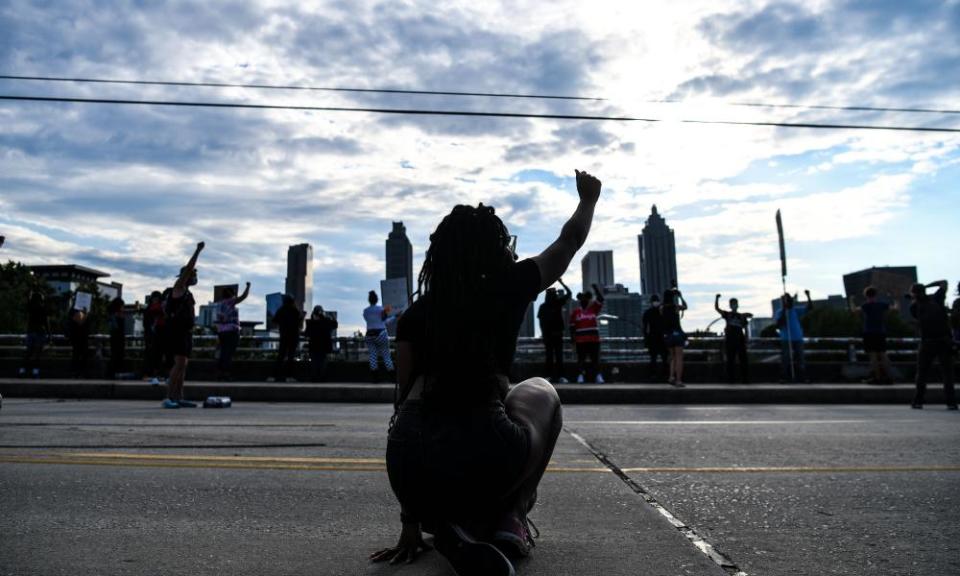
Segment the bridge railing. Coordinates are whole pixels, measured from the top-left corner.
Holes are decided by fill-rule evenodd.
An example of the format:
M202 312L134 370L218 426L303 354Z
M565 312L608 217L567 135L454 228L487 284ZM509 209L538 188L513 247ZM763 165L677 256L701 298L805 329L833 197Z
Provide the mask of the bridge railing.
M852 337L831 337L827 338L807 338L805 342L806 358L811 361L851 362L866 359L861 339ZM601 341L601 357L604 362L646 362L649 358L642 337L608 337ZM241 337L235 359L273 359L279 344L279 337L258 335ZM691 361L720 361L724 353L724 338L695 336L689 339L684 354ZM363 338L350 336L335 338L333 360L362 361L366 359L366 345ZM753 362L777 362L782 344L778 338L755 338L748 341L748 354ZM518 338L515 362L543 362L544 350L542 338ZM918 342L917 338L888 338L888 355L895 361L910 361L915 359ZM20 357L25 351L25 334L0 334L0 357ZM204 334L194 336L194 356L200 358L214 358L217 352L217 336ZM56 333L49 338L44 354L54 356L69 356L71 347L65 336ZM104 334L90 335L89 345L92 354L109 355L109 336ZM126 336L126 355L132 359L143 355L144 340L142 336ZM573 362L576 357L574 344L567 338L564 343L564 355L566 360ZM306 341L301 339L300 352L306 355L307 348ZM396 344L391 338L391 349Z

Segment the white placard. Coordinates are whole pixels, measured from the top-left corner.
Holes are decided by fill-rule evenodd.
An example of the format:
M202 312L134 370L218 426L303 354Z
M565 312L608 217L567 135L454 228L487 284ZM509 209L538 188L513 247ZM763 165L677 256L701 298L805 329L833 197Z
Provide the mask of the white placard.
M76 292L74 302L74 309L83 310L89 312L92 306L92 294L84 292Z

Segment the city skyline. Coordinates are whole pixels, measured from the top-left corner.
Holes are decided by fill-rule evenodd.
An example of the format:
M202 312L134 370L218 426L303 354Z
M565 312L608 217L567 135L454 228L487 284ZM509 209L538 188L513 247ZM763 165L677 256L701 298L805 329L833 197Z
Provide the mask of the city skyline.
M3 101L0 109L0 257L35 264L72 263L109 271L133 295L167 287L200 239L209 245L200 258L198 291L208 292L214 284L253 282L251 298L240 307L243 318L261 318L264 295L284 288L283 249L304 242L314 246L314 302L339 311L345 331L360 326L367 293L384 277L384 235L402 219L412 246L414 272L418 272L430 234L455 204L491 204L521 242L520 257L533 256L551 243L577 204L573 169L587 170L604 181L592 231L577 260L591 250L614 250L616 280L640 292L637 237L653 203L675 231L680 286L692 307L683 324L693 330L713 320L713 294L738 297L745 311L766 311L780 284L774 212L782 209L790 266L788 290L811 289L815 297L843 293L842 274L872 266L914 264L920 281L960 278L960 265L950 252L960 204L960 143L954 134L683 124L681 119L956 127L955 115L865 110L733 106L737 102L950 109L960 96L953 42L960 34L956 3L738 2L730 0L593 5L559 1L550 5L481 3L325 4L246 2L227 12L201 3L182 11L155 4L57 2L40 5L13 0L0 10L5 50L0 50L0 72L22 75L560 95L608 98L584 101L171 86L106 85L0 80L0 93L58 97L141 99L370 108L415 108L653 118L656 122L383 115L310 111L131 106ZM564 277L569 286L583 286L577 265Z

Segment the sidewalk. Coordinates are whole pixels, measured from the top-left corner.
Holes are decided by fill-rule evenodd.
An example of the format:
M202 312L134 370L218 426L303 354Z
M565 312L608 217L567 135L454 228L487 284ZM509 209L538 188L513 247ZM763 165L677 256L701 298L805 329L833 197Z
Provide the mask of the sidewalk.
M717 384L688 384L686 388L674 388L665 384L563 384L556 387L564 404L888 404L910 404L915 388L910 384L879 386L843 383L829 384L761 384L739 385ZM267 402L323 402L392 403L394 398L394 386L390 384L334 383L315 384L311 383L216 382L187 381L186 391L188 398L198 400L210 396L229 396L236 402L248 401ZM0 394L9 398L26 398L161 400L165 397L165 386L152 386L142 381L0 379ZM933 405L943 403L942 386L935 383L928 386L926 403Z

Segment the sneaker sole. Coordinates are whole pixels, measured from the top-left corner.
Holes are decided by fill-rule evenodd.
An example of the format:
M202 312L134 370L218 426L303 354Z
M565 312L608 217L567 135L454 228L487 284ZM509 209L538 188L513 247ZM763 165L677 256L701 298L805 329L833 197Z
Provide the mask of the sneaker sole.
M444 523L438 530L434 541L436 549L450 564L457 576L515 576L515 571L509 559L496 547L490 543L476 541L460 527L449 523Z

